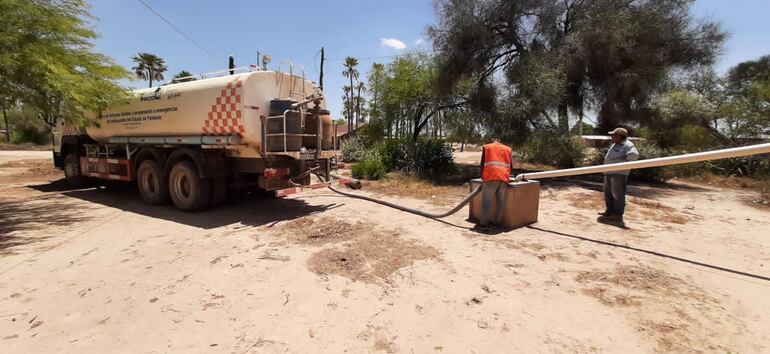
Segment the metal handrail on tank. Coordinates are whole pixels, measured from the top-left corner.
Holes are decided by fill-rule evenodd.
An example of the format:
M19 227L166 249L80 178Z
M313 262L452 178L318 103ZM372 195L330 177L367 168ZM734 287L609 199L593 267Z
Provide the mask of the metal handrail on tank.
M290 90L289 95L291 98L294 93L299 94L300 94L303 99L307 98L304 81L305 79L305 70L304 66L300 64L299 67L302 71L302 77L301 75L302 81L302 90L301 92L297 91L295 91L296 85L296 81L292 75L292 86Z
M292 81L294 76L293 73L293 63L290 61L282 61L278 66L276 69L276 74L280 74L281 75L276 75L276 83L279 87L278 94L280 95L282 91L283 81L285 73L281 71L281 69L285 63L289 65L289 72L290 78Z
M314 136L311 134L288 134L287 129L287 116L290 111L294 110L298 110L304 119L305 112L304 107L308 104L315 101L323 99L323 96L311 96L299 102L293 103L290 109L285 110L282 115L270 116L265 117L265 129L268 124L267 122L272 119L282 119L283 131L279 134L267 134L263 128L263 135L265 138L263 143L266 147L267 143L266 138L270 136L283 136L283 152L288 153L287 144L287 136ZM320 144L315 151L319 152L321 150ZM265 153L275 152L277 151L268 151L265 146ZM319 130L317 135L321 135L321 130ZM319 123L320 121L320 115L319 117Z

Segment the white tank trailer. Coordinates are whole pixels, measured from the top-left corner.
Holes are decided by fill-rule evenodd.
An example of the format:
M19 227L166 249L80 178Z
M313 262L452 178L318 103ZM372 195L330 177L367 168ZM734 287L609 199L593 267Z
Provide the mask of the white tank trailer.
M137 182L140 194L147 204L162 204L171 201L177 208L189 211L198 210L224 203L228 191L256 188L266 191L274 191L310 184L310 173L329 174L330 165L336 154L332 130L332 120L321 91L314 83L296 75L273 71L249 69L248 72L166 85L133 91L131 99L125 104L109 108L92 117L94 123L84 129L59 124L54 130L54 164L63 170L67 181L73 185L78 185L91 178Z

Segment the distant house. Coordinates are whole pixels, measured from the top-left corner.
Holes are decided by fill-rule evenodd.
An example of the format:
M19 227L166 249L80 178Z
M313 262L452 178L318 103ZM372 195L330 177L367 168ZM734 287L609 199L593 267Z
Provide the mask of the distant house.
M351 136L350 132L348 130L348 126L347 122L344 122L340 124L335 124L333 127L333 133L335 137L335 142L338 149L340 144ZM360 123L353 127L352 133L355 134L355 132L364 127L367 123Z

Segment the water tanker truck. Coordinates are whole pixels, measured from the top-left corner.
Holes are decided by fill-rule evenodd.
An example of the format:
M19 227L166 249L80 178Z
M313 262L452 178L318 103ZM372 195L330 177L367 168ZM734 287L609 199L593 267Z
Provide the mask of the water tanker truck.
M256 188L266 191L275 191L310 184L310 173L329 174L330 165L336 154L332 132L332 120L321 91L313 82L291 73L256 69L251 68L241 74L228 71L227 75L165 85L133 91L127 103L109 108L95 115L90 126L78 128L59 122L54 131L54 164L63 170L67 182L75 186L90 178L136 182L142 198L147 204L163 204L171 201L177 208L187 211L199 210L224 203L229 191Z

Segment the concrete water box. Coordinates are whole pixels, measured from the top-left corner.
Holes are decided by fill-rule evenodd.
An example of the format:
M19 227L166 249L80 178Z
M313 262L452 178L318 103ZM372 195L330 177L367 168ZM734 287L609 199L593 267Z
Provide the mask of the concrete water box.
M538 181L530 181L510 182L507 187L505 202L505 207L502 219L502 227L513 229L529 225L538 221L539 201L540 185ZM474 197L470 203L469 217L471 221L478 222L481 212L482 192ZM470 182L470 192L482 184L481 179L475 179ZM497 208L496 200L493 200L490 215L490 223L496 214Z

